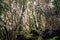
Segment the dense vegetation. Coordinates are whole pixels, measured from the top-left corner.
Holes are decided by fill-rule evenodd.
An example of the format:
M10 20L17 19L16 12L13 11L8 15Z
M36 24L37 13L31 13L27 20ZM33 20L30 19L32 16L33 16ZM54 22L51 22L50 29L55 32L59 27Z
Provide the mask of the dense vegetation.
M0 40L60 40L60 0L0 0Z

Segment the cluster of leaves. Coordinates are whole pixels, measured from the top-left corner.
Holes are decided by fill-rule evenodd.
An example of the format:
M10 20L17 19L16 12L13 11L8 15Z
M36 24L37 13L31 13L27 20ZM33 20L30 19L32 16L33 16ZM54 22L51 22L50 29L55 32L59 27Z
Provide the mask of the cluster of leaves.
M22 28L21 28L21 24L20 24L21 22L19 22L18 28L16 29L16 31L13 32L14 31L8 30L6 28L5 26L2 25L0 25L0 40L11 40L11 39L13 40L12 38L14 38L15 37L15 39L14 40L60 40L59 38L60 38L60 34L59 34L60 33L60 30L52 30L52 33L51 34L49 29L48 30L44 30L43 32L41 28L37 28L36 29L32 26L36 24L31 19L29 23L30 24L29 27L30 27L30 30L25 30L26 31L22 30ZM1 2L2 2L2 0L0 1L0 16L3 10L8 10L9 8L6 8L5 6L7 5L4 4L5 6L2 6ZM56 0L54 1L55 7L57 9L57 12L59 10L59 5L56 4L59 4L60 1L59 0ZM23 1L23 3L21 2L22 0L19 2L22 3L23 5L25 5L25 2L26 0ZM41 20L38 18L38 21ZM44 14L42 14L43 16ZM12 36L10 36L11 34ZM4 8L5 7L5 9ZM43 13L41 12L41 13ZM24 3L24 4L23 3ZM8 6L7 6L8 7ZM56 7L57 7L57 8ZM35 19L34 20L35 20ZM15 34L15 35L14 34ZM13 36L14 35L14 36Z

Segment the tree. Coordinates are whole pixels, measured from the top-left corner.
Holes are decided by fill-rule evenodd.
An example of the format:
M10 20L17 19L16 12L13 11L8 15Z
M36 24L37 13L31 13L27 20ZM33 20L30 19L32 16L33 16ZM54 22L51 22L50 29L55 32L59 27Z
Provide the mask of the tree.
M50 30L48 32L51 34L52 32L52 30L56 30L60 29L59 25L60 27L59 22L60 24L60 16L59 18L60 14L59 15L60 11L59 10L60 6L57 4L60 4L59 2L60 2L59 0L1 0L0 3L0 10L1 8L0 13L0 22L1 28L0 29L3 28L5 28L2 30L7 30L5 32L7 33L3 33L4 31L0 33L6 34L5 35L7 36L3 38L5 38L5 40L16 40L16 37L19 33L20 37L21 35L25 35L23 37L27 36L25 37L29 36L28 37L30 36L31 39L31 35L32 37L32 38L36 40L33 36L34 34L33 35L34 32L31 31L35 30L33 31L37 31L34 33L37 33L38 34L38 38L37 39L39 40L41 36L41 40L42 40L42 36L45 35L42 33L47 32L46 30ZM32 35L29 33L33 32L32 33ZM36 35L35 37L37 37Z

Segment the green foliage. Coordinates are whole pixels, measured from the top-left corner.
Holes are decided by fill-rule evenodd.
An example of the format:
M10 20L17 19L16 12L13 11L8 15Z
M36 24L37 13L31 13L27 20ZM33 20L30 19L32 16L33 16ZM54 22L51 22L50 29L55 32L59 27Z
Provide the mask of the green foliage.
M60 7L60 0L54 0L53 5L54 3L55 9L59 14L60 9L59 11Z
M1 14L5 12L10 10L11 8L8 4L1 0L0 1L0 17L1 15Z
M46 40L57 40L58 37L57 36L49 39Z

